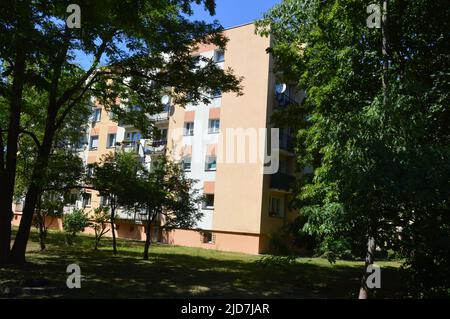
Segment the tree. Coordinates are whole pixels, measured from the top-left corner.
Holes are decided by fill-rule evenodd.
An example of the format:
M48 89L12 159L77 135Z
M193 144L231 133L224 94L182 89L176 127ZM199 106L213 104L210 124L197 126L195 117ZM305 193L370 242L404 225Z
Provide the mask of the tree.
M99 163L94 164L94 173L91 180L92 187L98 191L101 196L105 196L109 198L110 212L110 222L113 241L113 254L117 255L117 250L115 230L115 218L118 207L128 205L132 202L138 186L137 174L141 168L141 164L135 154L124 152L118 152L114 154L104 155Z
M220 88L223 92L239 92L239 81L230 70L221 70L211 61L207 61L206 68L197 69L190 53L201 43L212 44L222 48L226 45L221 26L217 23L208 24L201 21L191 21L184 15L192 15L191 0L167 0L130 2L116 1L78 1L83 16L81 29L66 27L65 22L67 5L66 1L19 1L7 0L0 3L0 60L1 70L0 92L8 107L0 136L0 224L0 265L7 262L22 263L25 259L25 251L34 212L41 190L41 180L44 176L57 132L65 123L69 114L76 111L87 97L95 95L104 106L118 116L142 130L144 136L150 134L152 124L150 118L140 115L157 113L163 109L159 98L169 90L176 103L196 102L200 100L209 101L208 94ZM42 107L46 110L45 125L42 138L38 140L38 150L27 191L21 223L13 247L10 252L11 212L17 167L16 155L22 130L21 125L23 110L23 91L28 88L34 88L48 98ZM81 52L92 58L92 64L84 69L78 65L75 58L76 52ZM203 0L203 4L210 14L214 13L215 3L211 0ZM140 110L126 111L137 105Z
M63 227L66 234L67 244L72 245L77 233L82 232L89 224L89 220L87 214L83 210L75 209L71 213L64 215L63 223Z
M161 157L152 161L151 170L143 170L138 176L138 187L134 194L133 200L135 206L145 211L146 235L146 239L144 249L143 259L148 261L148 253L151 242L151 225L158 219L167 231L176 227L183 228L192 228L203 215L198 208L202 198L194 187L194 180L186 178L184 173L179 164L173 162L165 157Z
M331 260L348 248L361 255L366 254L366 263L361 283L360 297L367 297L369 292L366 285L367 268L373 261L375 247L394 249L407 259L405 265L414 276L410 280L416 287L410 292L416 296L443 295L448 294L449 282L447 276L450 252L449 212L450 150L448 140L450 136L449 82L449 14L445 1L379 1L380 8L385 4L390 10L383 12L382 30L366 28L366 3L362 1L285 1L271 10L258 25L260 34L274 36L274 45L268 50L276 59L276 67L283 81L296 84L308 93L302 104L293 104L278 113L275 118L298 129L297 144L299 167L312 166L314 173L303 177L297 196L297 204L307 219L304 229L318 237L322 251L328 251Z
M108 228L108 224L110 220L109 212L109 208L107 207L99 207L95 209L91 217L92 221L89 226L93 228L95 233L95 243L94 250L98 250L98 248L100 241L103 236L104 235L109 232L110 228Z

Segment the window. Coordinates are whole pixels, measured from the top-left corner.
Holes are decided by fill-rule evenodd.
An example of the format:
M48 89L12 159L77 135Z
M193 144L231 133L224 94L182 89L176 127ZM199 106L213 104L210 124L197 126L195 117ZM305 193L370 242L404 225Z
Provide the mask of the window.
M109 196L101 196L100 201L100 206L104 207L109 206Z
M74 144L76 150L83 150L85 145L89 144L87 143L87 139L85 135L84 135L79 138L79 139L75 144L75 146Z
M214 55L214 62L218 63L223 62L224 62L224 50L215 50Z
M205 197L205 199L203 207L205 209L213 209L214 207L214 194L206 194Z
M102 112L101 108L96 108L95 110L94 108L93 115L93 122L99 122L101 119L101 110Z
M215 171L216 169L216 156L208 156L206 157L205 170L208 171Z
M194 122L185 122L184 125L184 135L187 136L193 136L194 134Z
M217 99L215 98L220 98L222 95L222 93L220 89L215 89L212 94L212 98Z
M140 132L136 131L131 131L133 132L127 132L126 135L126 140L130 142L132 143L130 144L136 144L140 141L141 137L141 136Z
M200 55L196 55L192 57L192 61L193 65L192 71L194 71L200 68L200 63L201 59Z
M160 132L161 140L165 141L167 140L167 136L168 130L167 128L164 128L160 130Z
M135 106L130 106L129 109L129 111L133 112L137 112L141 111L141 107L137 105L133 105Z
M269 215L272 216L282 217L284 216L284 212L283 199L281 198L276 197L272 197L270 198L270 202Z
M71 205L75 205L77 200L78 200L78 194L76 193L67 193L66 195L65 193L65 198L64 200L66 204Z
M83 207L90 207L91 205L91 194L87 193L84 193L82 197L82 203Z
M211 119L210 121L209 119L208 132L211 133L218 133L219 131L220 124L220 120L218 119Z
M113 120L114 118L114 113L110 111L109 110L108 115L109 120Z
M191 171L191 156L184 156L182 162L184 172L185 171Z
M86 170L87 177L89 177L89 178L93 176L94 174L94 166L92 164L88 164L90 165L87 165Z
M202 242L205 243L209 243L209 244L213 243L213 237L212 232L202 232Z
M115 147L116 141L116 134L114 133L112 134L108 134L107 146L108 148L112 148Z
M90 145L89 149L92 150L97 150L98 146L99 137L97 136L91 136L90 141Z

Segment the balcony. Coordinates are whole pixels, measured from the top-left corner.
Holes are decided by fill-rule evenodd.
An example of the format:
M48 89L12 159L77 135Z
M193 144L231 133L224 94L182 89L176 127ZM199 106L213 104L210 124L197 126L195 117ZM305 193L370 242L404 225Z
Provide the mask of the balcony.
M130 141L124 140L120 146L125 152L128 152L139 153L140 146L141 146L139 141Z
M154 155L166 153L165 152L167 144L167 140L156 140L145 144L145 148L144 146L144 154L149 155Z
M149 119L150 119L156 122L165 122L169 120L170 112L170 105L166 105L165 107L164 105L164 110L161 112L156 114L148 115Z
M270 188L273 189L281 190L289 192L291 191L295 181L295 176L290 175L282 173L277 173L272 175L271 174Z

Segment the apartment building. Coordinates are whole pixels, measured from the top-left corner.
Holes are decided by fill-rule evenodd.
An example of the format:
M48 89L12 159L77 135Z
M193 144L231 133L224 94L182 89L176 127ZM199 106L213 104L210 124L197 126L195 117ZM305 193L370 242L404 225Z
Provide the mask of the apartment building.
M276 142L271 141L271 115L277 107L282 107L290 99L296 99L297 93L292 90L289 97L286 86L279 87L272 71L273 61L266 51L271 39L255 35L253 23L224 30L225 35L229 38L226 50L222 51L210 45L203 46L193 55L201 55L213 59L221 68L231 67L237 76L242 76L243 95L215 92L210 105L201 104L180 106L171 104L169 97L164 97L165 112L153 116L161 134L159 140L144 140L139 131L130 126L114 122L104 108L98 104L94 104L92 120L84 148L80 148L79 153L87 167L100 159L102 155L120 148L138 154L144 163L150 165L155 156L169 156L182 165L186 175L198 181L196 186L207 198L201 208L203 216L194 229L177 229L167 232L159 222L152 225L152 240L173 244L255 254L269 251L269 236L297 215L289 209L295 162L291 140L286 130L280 130ZM117 217L117 236L126 238L145 239L145 231L139 213L120 210ZM102 198L94 191L86 190L82 198L73 197L73 206L67 208L67 212L76 207L88 210L107 204L107 198ZM21 219L16 217L15 224Z

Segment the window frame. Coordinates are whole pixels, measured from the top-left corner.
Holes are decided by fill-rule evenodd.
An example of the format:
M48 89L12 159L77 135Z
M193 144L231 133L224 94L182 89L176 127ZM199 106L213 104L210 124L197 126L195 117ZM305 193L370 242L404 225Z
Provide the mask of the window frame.
M225 51L222 49L218 49L214 50L214 62L217 63L221 63L225 61ZM219 58L220 56L220 60Z
M215 194L204 194L205 198L203 205L203 209L206 210L213 210L214 208ZM212 206L210 205L209 207L207 204L208 201L207 198L212 196Z
M116 144L117 134L115 133L108 133L107 140L107 148L114 148ZM113 142L111 146L111 142L110 137L113 136L114 136Z
M93 122L96 123L101 121L102 113L102 109L98 107L96 108L94 108L93 117Z
M283 198L276 196L271 195L270 197L269 206L269 215L272 217L284 218L285 216L284 198ZM275 199L277 203L276 206L277 209L273 209L274 203L273 205Z
M220 119L216 118L217 119L209 119L208 126L208 134L218 134L220 131ZM212 124L214 123L218 123L217 129L216 126Z
M89 150L92 151L98 150L99 139L99 135L94 135L90 136L89 146ZM94 139L95 140L97 141L97 144L94 148L93 143Z
M185 155L187 156L183 156L182 163L182 165L183 171L188 172L190 172L192 168L192 156L190 155ZM189 168L186 168L185 164L188 163L184 160L186 159L189 158Z
M90 193L83 193L82 198L82 206L83 208L87 208L91 207L92 203L92 194ZM88 204L85 203L85 199L88 198L89 198Z
M217 156L215 155L207 155L205 159L205 171L216 171L217 169ZM209 167L209 164L213 163L214 163L214 168ZM214 161L209 160L212 158L214 158Z
M184 136L193 136L194 134L194 122L184 122ZM188 127L191 127L190 131L189 129L188 131Z

